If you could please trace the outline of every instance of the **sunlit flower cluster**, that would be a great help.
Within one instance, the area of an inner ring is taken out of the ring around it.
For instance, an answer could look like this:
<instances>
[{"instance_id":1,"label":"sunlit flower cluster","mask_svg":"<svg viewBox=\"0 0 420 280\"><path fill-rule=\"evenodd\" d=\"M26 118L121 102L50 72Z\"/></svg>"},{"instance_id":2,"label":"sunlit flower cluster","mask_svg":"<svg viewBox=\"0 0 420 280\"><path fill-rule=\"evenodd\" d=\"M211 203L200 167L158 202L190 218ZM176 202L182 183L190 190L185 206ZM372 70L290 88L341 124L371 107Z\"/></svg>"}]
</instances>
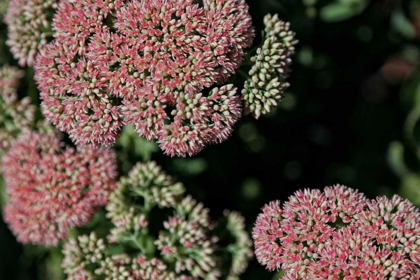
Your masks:
<instances>
[{"instance_id":1,"label":"sunlit flower cluster","mask_svg":"<svg viewBox=\"0 0 420 280\"><path fill-rule=\"evenodd\" d=\"M250 77L245 83L242 92L242 97L245 103L245 110L253 114L258 119L261 114L266 114L270 112L272 107L276 106L278 102L284 97L284 91L290 86L286 80L291 62L291 56L295 53L294 45L298 42L295 39L295 33L290 30L290 24L280 20L277 14L273 16L268 14L264 19L265 29L265 39L262 47L258 48L257 53L251 60L254 64L249 72Z\"/></svg>"},{"instance_id":2,"label":"sunlit flower cluster","mask_svg":"<svg viewBox=\"0 0 420 280\"><path fill-rule=\"evenodd\" d=\"M10 46L10 50L16 60L18 60L21 66L33 66L36 57L42 47L47 44L48 39L52 37L52 32L51 27L52 21L52 17L57 7L57 0L11 0L7 9L4 20L8 27L8 36L7 45Z\"/></svg>"},{"instance_id":3,"label":"sunlit flower cluster","mask_svg":"<svg viewBox=\"0 0 420 280\"><path fill-rule=\"evenodd\" d=\"M42 134L27 130L12 144L9 150L4 156L2 161L4 178L9 201L4 208L4 220L8 223L10 228L20 242L25 243L42 244L46 246L55 246L59 241L67 236L70 229L76 226L80 226L90 220L96 207L105 205L108 200L109 191L115 187L116 169L115 155L111 150L104 148L100 149L84 148L76 150L69 147L63 147L58 134Z\"/></svg>"},{"instance_id":4,"label":"sunlit flower cluster","mask_svg":"<svg viewBox=\"0 0 420 280\"><path fill-rule=\"evenodd\" d=\"M14 67L6 66L0 67L0 158L10 146L10 142L18 136L23 129L30 127L33 121L35 107L30 104L30 99L27 97L21 100L18 100L17 89L19 81L23 74L23 72Z\"/></svg>"},{"instance_id":5,"label":"sunlit flower cluster","mask_svg":"<svg viewBox=\"0 0 420 280\"><path fill-rule=\"evenodd\" d=\"M111 194L109 203L105 209L114 226L107 238L98 238L95 234L79 236L78 239L70 239L64 246L63 252L65 256L62 266L70 279L115 279L174 280L183 279L187 280L198 279L234 279L243 272L250 257L250 238L244 229L243 219L239 214L227 213L228 228L219 229L235 237L219 245L217 224L210 219L209 210L189 196L185 196L182 184L176 183L153 162L144 164L137 164L127 176L122 178L117 187ZM222 265L227 265L229 269L222 269ZM156 231L157 226L160 230Z\"/></svg>"},{"instance_id":6,"label":"sunlit flower cluster","mask_svg":"<svg viewBox=\"0 0 420 280\"><path fill-rule=\"evenodd\" d=\"M222 142L232 133L232 127L241 115L241 100L234 85L219 86L240 66L246 48L250 46L254 37L254 30L245 0L204 0L201 7L192 0L136 0L128 1L112 0L96 1L76 0L61 2L54 18L53 31L55 40L43 48L35 66L37 83L40 90L44 115L62 131L67 132L76 144L110 145L114 143L122 126L133 123L139 135L157 142L167 155L182 156L197 154L207 144Z\"/></svg>"},{"instance_id":7,"label":"sunlit flower cluster","mask_svg":"<svg viewBox=\"0 0 420 280\"><path fill-rule=\"evenodd\" d=\"M258 261L269 270L281 270L285 272L281 279L285 280L298 279L306 280L319 279L341 279L345 280L364 279L417 279L420 275L420 229L418 225L420 221L420 214L417 208L408 201L395 196L390 200L384 197L379 197L375 200L370 200L355 190L342 186L326 187L324 192L316 190L297 191L281 208L280 201L274 201L263 208L263 213L258 216L253 232L255 251Z\"/></svg>"}]
</instances>

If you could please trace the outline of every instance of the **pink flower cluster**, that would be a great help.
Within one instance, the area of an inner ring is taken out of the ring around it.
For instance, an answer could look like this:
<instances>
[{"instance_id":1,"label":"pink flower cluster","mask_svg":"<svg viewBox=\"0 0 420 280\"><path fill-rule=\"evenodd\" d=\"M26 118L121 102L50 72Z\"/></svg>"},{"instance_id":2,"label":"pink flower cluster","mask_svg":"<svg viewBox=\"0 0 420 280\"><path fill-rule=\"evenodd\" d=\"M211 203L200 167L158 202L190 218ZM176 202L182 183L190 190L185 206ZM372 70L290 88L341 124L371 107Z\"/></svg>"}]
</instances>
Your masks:
<instances>
[{"instance_id":1,"label":"pink flower cluster","mask_svg":"<svg viewBox=\"0 0 420 280\"><path fill-rule=\"evenodd\" d=\"M103 148L98 150L87 148L76 150L68 147L63 149L58 136L53 134L42 134L34 132L25 131L11 146L2 161L4 178L7 192L10 199L4 210L4 219L20 242L27 243L42 244L46 246L55 246L62 239L66 237L70 228L84 224L90 220L96 207L105 205L107 203L109 191L114 189L117 173L115 155L111 150Z\"/></svg>"},{"instance_id":2,"label":"pink flower cluster","mask_svg":"<svg viewBox=\"0 0 420 280\"><path fill-rule=\"evenodd\" d=\"M224 83L239 65L243 58L245 49L250 46L254 37L254 30L245 0L202 0L202 7L193 0L133 0L129 1L113 0L76 0L61 2L54 18L53 28L55 40L42 49L35 66L37 83L41 93L43 114L61 130L69 133L76 144L110 145L114 143L122 126L126 124L133 124L138 134L148 139L157 141L166 154L182 156L197 154L207 144L221 142L229 136L235 123L242 113L240 97L233 85L215 86Z\"/></svg>"},{"instance_id":3,"label":"pink flower cluster","mask_svg":"<svg viewBox=\"0 0 420 280\"><path fill-rule=\"evenodd\" d=\"M14 58L18 60L20 66L33 66L39 51L51 38L51 28L52 16L57 6L57 0L11 0L7 9L4 20L8 27L8 38L7 43Z\"/></svg>"},{"instance_id":4,"label":"pink flower cluster","mask_svg":"<svg viewBox=\"0 0 420 280\"><path fill-rule=\"evenodd\" d=\"M263 213L258 216L253 232L255 251L258 261L269 270L284 270L283 280L312 280L316 279L347 280L373 279L378 280L393 279L420 279L420 211L408 201L396 195L391 199L384 197L379 197L375 200L370 200L355 190L339 185L332 187L326 187L324 191L314 190L297 191L281 208L280 201L274 201L263 208Z\"/></svg>"}]
</instances>

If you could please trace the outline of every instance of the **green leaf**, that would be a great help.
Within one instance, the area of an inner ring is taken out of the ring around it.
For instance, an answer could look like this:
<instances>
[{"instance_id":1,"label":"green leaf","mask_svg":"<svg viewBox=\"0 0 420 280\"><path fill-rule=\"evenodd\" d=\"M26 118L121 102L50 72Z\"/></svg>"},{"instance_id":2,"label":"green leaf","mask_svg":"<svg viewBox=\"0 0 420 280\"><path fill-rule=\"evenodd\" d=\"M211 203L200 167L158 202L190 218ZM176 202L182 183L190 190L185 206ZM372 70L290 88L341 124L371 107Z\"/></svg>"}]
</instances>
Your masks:
<instances>
[{"instance_id":1,"label":"green leaf","mask_svg":"<svg viewBox=\"0 0 420 280\"><path fill-rule=\"evenodd\" d=\"M404 198L408 199L414 204L418 206L420 205L420 176L416 174L408 174L410 175L404 177L402 184L400 188L400 195Z\"/></svg>"},{"instance_id":2,"label":"green leaf","mask_svg":"<svg viewBox=\"0 0 420 280\"><path fill-rule=\"evenodd\" d=\"M185 175L191 176L195 176L200 174L206 170L208 166L207 167L207 163L204 159L200 158L195 158L189 159L179 158L174 160L174 165L180 173L181 172Z\"/></svg>"},{"instance_id":3,"label":"green leaf","mask_svg":"<svg viewBox=\"0 0 420 280\"><path fill-rule=\"evenodd\" d=\"M403 12L402 10L398 10L393 13L393 14L391 18L391 23L393 28L399 33L403 36L409 39L414 39L416 36L416 32L415 28L410 21Z\"/></svg>"},{"instance_id":4,"label":"green leaf","mask_svg":"<svg viewBox=\"0 0 420 280\"><path fill-rule=\"evenodd\" d=\"M389 164L389 165L394 172L396 174L401 177L402 177L410 173L410 171L406 165L405 163L404 156L404 147L402 143L397 141L390 143L387 154L387 160Z\"/></svg>"},{"instance_id":5,"label":"green leaf","mask_svg":"<svg viewBox=\"0 0 420 280\"><path fill-rule=\"evenodd\" d=\"M242 185L242 195L243 195L245 199L250 200L256 199L261 193L261 182L256 178L251 178L252 177L245 179L245 180Z\"/></svg>"},{"instance_id":6,"label":"green leaf","mask_svg":"<svg viewBox=\"0 0 420 280\"><path fill-rule=\"evenodd\" d=\"M6 191L4 180L2 176L0 176L0 209L8 203L9 199L9 197Z\"/></svg>"},{"instance_id":7,"label":"green leaf","mask_svg":"<svg viewBox=\"0 0 420 280\"><path fill-rule=\"evenodd\" d=\"M321 19L326 22L337 22L341 21L346 20L361 13L367 6L368 2L365 0L356 0L358 1L334 2L323 7L320 12Z\"/></svg>"}]
</instances>

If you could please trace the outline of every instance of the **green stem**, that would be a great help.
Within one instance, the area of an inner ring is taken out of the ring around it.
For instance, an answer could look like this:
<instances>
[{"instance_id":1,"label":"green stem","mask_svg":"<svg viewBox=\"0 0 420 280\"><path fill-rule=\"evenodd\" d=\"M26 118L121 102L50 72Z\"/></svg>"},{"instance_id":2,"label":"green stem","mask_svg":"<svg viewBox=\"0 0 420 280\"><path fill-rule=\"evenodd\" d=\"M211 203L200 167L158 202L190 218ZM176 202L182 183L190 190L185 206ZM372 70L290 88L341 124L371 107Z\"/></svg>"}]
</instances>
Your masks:
<instances>
[{"instance_id":1,"label":"green stem","mask_svg":"<svg viewBox=\"0 0 420 280\"><path fill-rule=\"evenodd\" d=\"M129 240L133 242L140 251L144 254L146 254L146 249L143 244L140 243L137 239L137 234L135 234L131 236Z\"/></svg>"},{"instance_id":2,"label":"green stem","mask_svg":"<svg viewBox=\"0 0 420 280\"><path fill-rule=\"evenodd\" d=\"M404 124L403 129L403 133L405 137L410 145L414 150L415 151L417 150L418 142L415 137L414 132L416 125L420 119L420 105L419 105L412 109L407 118Z\"/></svg>"},{"instance_id":3,"label":"green stem","mask_svg":"<svg viewBox=\"0 0 420 280\"><path fill-rule=\"evenodd\" d=\"M238 69L235 71L247 79L249 79L250 78L248 74L244 71L240 69Z\"/></svg>"}]
</instances>

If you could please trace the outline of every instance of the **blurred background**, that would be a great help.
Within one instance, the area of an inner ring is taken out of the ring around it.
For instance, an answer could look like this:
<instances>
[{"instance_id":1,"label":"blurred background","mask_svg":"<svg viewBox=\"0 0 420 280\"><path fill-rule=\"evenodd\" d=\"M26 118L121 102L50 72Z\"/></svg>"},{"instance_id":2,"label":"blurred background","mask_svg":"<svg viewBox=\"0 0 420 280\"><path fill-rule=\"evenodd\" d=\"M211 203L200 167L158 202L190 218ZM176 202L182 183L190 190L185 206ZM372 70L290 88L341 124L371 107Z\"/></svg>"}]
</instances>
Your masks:
<instances>
[{"instance_id":1,"label":"blurred background","mask_svg":"<svg viewBox=\"0 0 420 280\"><path fill-rule=\"evenodd\" d=\"M368 196L400 194L420 206L420 67L418 63L420 56L420 0L248 0L257 32L256 45L260 43L264 14L277 12L282 20L289 21L299 40L290 78L291 86L277 110L257 121L251 116L245 116L239 121L231 138L222 144L207 147L194 158L168 158L156 146L137 137L129 126L125 129L115 148L119 151L120 173L124 176L136 161L154 160L176 179L184 183L189 193L208 207L214 217L220 216L224 209L237 210L245 216L249 232L263 204L276 199L285 200L299 188L322 188L327 185L342 184L358 189ZM23 246L17 243L5 224L0 219L0 279L64 279L59 269L60 257L59 249L46 250L37 246ZM275 275L264 270L254 259L241 279L277 279ZM26 69L26 75L20 89L21 96L30 95L37 103L37 92L33 80L33 69ZM4 43L7 35L6 25L0 24L0 64L15 64Z\"/></svg>"}]
</instances>

